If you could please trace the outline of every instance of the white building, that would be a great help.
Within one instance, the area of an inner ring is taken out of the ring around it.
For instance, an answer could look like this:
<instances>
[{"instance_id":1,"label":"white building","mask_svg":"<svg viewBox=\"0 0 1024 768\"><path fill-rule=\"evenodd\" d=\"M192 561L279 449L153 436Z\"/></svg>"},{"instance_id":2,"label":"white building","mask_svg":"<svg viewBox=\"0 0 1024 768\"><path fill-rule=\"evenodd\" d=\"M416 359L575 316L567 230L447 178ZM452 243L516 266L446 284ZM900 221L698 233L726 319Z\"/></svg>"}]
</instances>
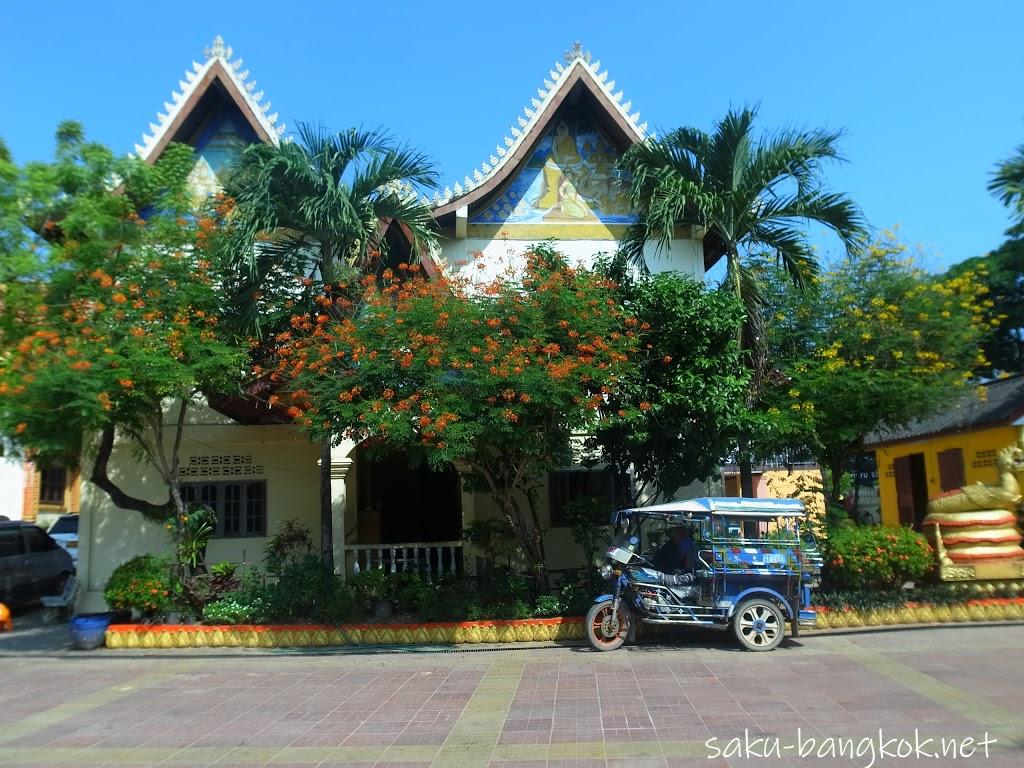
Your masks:
<instances>
[{"instance_id":1,"label":"white building","mask_svg":"<svg viewBox=\"0 0 1024 768\"><path fill-rule=\"evenodd\" d=\"M646 125L608 73L577 45L551 70L523 112L514 118L510 131L490 149L485 137L466 137L482 146L484 162L433 199L435 215L444 236L441 252L427 270L492 275L519 259L529 244L554 237L560 251L583 263L599 252L611 252L635 216L614 180L615 161L624 150L645 137ZM183 441L183 476L194 498L209 502L219 514L218 534L208 549L207 560L258 563L267 538L285 519L296 518L318 531L318 447L264 404L226 400L193 416ZM463 569L471 555L460 541L464 524L498 514L488 496L463 491L454 468L445 473L410 468L401 456L370 462L355 443L335 447L331 459L335 563L350 571L356 562L415 563L434 572ZM188 71L135 151L153 163L171 141L190 143L198 155L192 178L200 194L217 189L217 175L246 142L278 142L284 130L263 93L218 37L204 61ZM114 567L137 554L169 547L163 527L135 513L117 509L105 494L89 484L83 488L79 576L86 589L81 610L101 610L103 587ZM570 467L551 475L543 511L550 530L545 544L551 569L579 566L580 555L559 512L563 504L577 495L614 494L612 473ZM701 279L715 258L706 256L700 231L681 230L668 252L648 261L654 269L674 269ZM125 491L158 503L167 493L153 472L135 462L126 450L115 448L112 461Z\"/></svg>"}]
</instances>

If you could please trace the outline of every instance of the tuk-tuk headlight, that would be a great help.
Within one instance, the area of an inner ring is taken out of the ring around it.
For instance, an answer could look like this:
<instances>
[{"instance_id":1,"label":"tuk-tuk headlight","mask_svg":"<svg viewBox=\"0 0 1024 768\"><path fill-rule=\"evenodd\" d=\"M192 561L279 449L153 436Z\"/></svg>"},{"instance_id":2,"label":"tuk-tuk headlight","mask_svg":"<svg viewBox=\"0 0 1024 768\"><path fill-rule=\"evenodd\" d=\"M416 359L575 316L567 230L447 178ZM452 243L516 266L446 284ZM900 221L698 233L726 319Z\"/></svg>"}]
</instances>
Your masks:
<instances>
[{"instance_id":1,"label":"tuk-tuk headlight","mask_svg":"<svg viewBox=\"0 0 1024 768\"><path fill-rule=\"evenodd\" d=\"M612 575L613 569L610 564L605 564L600 567L599 572L602 578L607 579Z\"/></svg>"}]
</instances>

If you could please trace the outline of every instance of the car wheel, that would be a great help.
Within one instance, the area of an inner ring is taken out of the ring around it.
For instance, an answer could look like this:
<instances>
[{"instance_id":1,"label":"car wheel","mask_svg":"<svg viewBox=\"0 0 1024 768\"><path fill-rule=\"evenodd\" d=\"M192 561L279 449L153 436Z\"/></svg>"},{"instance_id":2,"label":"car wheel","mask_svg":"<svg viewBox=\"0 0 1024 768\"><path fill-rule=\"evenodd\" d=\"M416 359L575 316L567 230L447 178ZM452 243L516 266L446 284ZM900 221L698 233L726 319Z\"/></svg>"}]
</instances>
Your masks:
<instances>
[{"instance_id":1,"label":"car wheel","mask_svg":"<svg viewBox=\"0 0 1024 768\"><path fill-rule=\"evenodd\" d=\"M607 600L593 605L587 615L584 628L589 642L593 648L599 651L609 651L619 649L625 642L630 630L631 621L629 611L621 603L616 614L613 610L613 601Z\"/></svg>"},{"instance_id":2,"label":"car wheel","mask_svg":"<svg viewBox=\"0 0 1024 768\"><path fill-rule=\"evenodd\" d=\"M769 651L778 646L783 639L785 627L784 617L778 606L770 600L755 598L743 602L736 610L733 619L733 630L741 646L750 651Z\"/></svg>"}]
</instances>

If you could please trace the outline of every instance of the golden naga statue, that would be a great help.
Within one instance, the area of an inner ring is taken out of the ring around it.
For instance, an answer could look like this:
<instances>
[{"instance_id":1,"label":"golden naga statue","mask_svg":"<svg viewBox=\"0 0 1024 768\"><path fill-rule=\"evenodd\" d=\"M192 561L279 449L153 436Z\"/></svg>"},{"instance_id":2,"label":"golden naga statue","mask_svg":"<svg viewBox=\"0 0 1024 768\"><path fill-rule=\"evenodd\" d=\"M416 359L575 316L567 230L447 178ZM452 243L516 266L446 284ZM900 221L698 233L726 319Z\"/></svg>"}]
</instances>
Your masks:
<instances>
[{"instance_id":1,"label":"golden naga statue","mask_svg":"<svg viewBox=\"0 0 1024 768\"><path fill-rule=\"evenodd\" d=\"M926 529L931 531L943 578L967 578L1006 577L1024 575L1024 548L1020 545L1024 536L1018 526L1018 514L1024 495L1021 482L1024 477L1024 448L1010 445L997 454L998 486L979 483L948 492L930 500L928 507L929 513L922 522ZM994 573L980 574L977 568Z\"/></svg>"}]
</instances>

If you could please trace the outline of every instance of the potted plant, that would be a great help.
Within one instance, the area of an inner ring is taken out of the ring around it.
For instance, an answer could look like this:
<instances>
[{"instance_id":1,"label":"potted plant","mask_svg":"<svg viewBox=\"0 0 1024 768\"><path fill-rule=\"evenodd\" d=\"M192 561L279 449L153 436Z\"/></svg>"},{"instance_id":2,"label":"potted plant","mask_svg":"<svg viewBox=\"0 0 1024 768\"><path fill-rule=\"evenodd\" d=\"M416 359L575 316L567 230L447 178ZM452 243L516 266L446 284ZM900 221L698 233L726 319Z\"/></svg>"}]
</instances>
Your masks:
<instances>
[{"instance_id":1,"label":"potted plant","mask_svg":"<svg viewBox=\"0 0 1024 768\"><path fill-rule=\"evenodd\" d=\"M351 585L357 599L371 613L374 618L383 619L390 618L394 610L394 602L391 595L391 573L382 569L373 569L360 572L352 578Z\"/></svg>"}]
</instances>

